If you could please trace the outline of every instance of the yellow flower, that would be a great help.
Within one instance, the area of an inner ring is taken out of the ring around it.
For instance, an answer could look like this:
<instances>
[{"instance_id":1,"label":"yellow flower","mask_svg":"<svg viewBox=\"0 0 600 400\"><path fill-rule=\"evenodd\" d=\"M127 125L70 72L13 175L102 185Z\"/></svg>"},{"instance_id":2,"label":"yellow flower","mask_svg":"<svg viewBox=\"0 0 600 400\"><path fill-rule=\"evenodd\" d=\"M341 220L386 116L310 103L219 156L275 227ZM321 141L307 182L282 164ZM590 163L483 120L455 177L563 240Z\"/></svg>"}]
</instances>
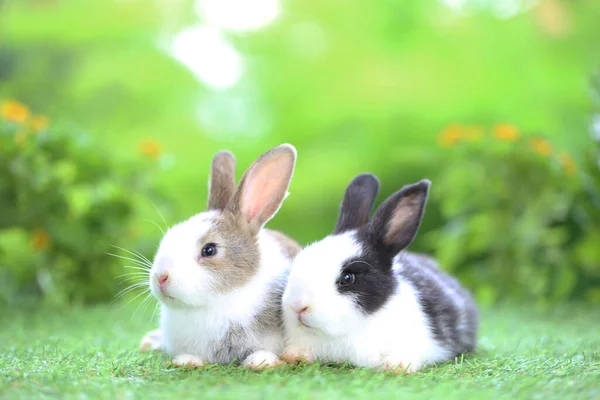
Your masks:
<instances>
[{"instance_id":1,"label":"yellow flower","mask_svg":"<svg viewBox=\"0 0 600 400\"><path fill-rule=\"evenodd\" d=\"M31 245L34 250L39 251L43 251L48 248L50 242L50 238L47 232L41 229L37 229L33 234L31 241Z\"/></svg>"},{"instance_id":2,"label":"yellow flower","mask_svg":"<svg viewBox=\"0 0 600 400\"><path fill-rule=\"evenodd\" d=\"M532 138L530 141L530 145L533 150L538 153L544 156L549 156L552 152L552 147L550 143L544 139L540 138Z\"/></svg>"},{"instance_id":3,"label":"yellow flower","mask_svg":"<svg viewBox=\"0 0 600 400\"><path fill-rule=\"evenodd\" d=\"M144 139L140 144L140 150L141 154L151 159L156 160L160 157L162 151L160 145L156 140L152 139Z\"/></svg>"},{"instance_id":4,"label":"yellow flower","mask_svg":"<svg viewBox=\"0 0 600 400\"><path fill-rule=\"evenodd\" d=\"M452 124L446 128L439 134L438 139L439 144L445 147L449 147L461 139L462 135L461 130L461 126L457 124Z\"/></svg>"},{"instance_id":5,"label":"yellow flower","mask_svg":"<svg viewBox=\"0 0 600 400\"><path fill-rule=\"evenodd\" d=\"M519 137L519 133L518 128L510 124L498 124L493 129L493 133L494 137L500 140L505 141L512 142L516 141Z\"/></svg>"},{"instance_id":6,"label":"yellow flower","mask_svg":"<svg viewBox=\"0 0 600 400\"><path fill-rule=\"evenodd\" d=\"M567 175L572 176L574 175L576 170L576 166L574 161L568 152L562 152L559 157L559 161L563 167Z\"/></svg>"},{"instance_id":7,"label":"yellow flower","mask_svg":"<svg viewBox=\"0 0 600 400\"><path fill-rule=\"evenodd\" d=\"M4 120L12 122L21 123L26 121L30 114L28 107L19 102L12 100L8 100L3 103L0 107L0 115Z\"/></svg>"},{"instance_id":8,"label":"yellow flower","mask_svg":"<svg viewBox=\"0 0 600 400\"><path fill-rule=\"evenodd\" d=\"M39 115L31 118L28 123L29 126L33 132L37 132L45 130L48 126L49 122L49 118L43 115Z\"/></svg>"}]
</instances>

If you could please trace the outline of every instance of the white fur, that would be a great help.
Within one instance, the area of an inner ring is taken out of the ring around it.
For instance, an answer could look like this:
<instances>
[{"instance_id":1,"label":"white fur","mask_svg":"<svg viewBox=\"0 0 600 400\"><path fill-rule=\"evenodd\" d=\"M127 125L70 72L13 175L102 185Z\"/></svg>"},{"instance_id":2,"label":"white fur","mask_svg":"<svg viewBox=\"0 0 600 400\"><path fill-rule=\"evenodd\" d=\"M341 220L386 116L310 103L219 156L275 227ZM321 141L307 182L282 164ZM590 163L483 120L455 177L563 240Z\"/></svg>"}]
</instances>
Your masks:
<instances>
[{"instance_id":1,"label":"white fur","mask_svg":"<svg viewBox=\"0 0 600 400\"><path fill-rule=\"evenodd\" d=\"M344 261L359 254L361 248L353 231L342 234L330 236L303 249L293 262L287 286L283 296L283 309L287 340L285 354L294 354L310 360L341 363L348 362L356 366L387 369L399 368L412 373L427 364L447 359L451 354L434 340L425 315L420 307L416 291L409 282L400 280L397 291L379 311L367 317L358 310L352 299L337 292L336 286ZM311 328L301 324L294 309L308 307L301 320Z\"/></svg>"},{"instance_id":2,"label":"white fur","mask_svg":"<svg viewBox=\"0 0 600 400\"><path fill-rule=\"evenodd\" d=\"M178 360L178 356L194 357L193 365L199 364L198 359L202 362L217 362L215 355L231 324L250 325L265 303L265 298L273 281L288 269L291 261L281 250L277 242L263 230L259 232L258 242L260 257L258 272L247 284L231 292L224 294L216 290L217 277L213 276L210 270L199 265L197 259L198 250L196 242L212 226L210 222L215 212L205 212L171 228L166 234L161 243L150 274L152 292L161 302L161 313L160 326L162 334L162 346ZM274 362L272 354L280 354L283 346L284 335L275 332L261 337L255 335L248 338L248 347L258 347L264 351L251 354L246 364L251 367L259 364L261 354L266 357L264 364ZM166 297L160 292L156 277L165 272L169 274L169 282L166 293L170 298Z\"/></svg>"}]
</instances>

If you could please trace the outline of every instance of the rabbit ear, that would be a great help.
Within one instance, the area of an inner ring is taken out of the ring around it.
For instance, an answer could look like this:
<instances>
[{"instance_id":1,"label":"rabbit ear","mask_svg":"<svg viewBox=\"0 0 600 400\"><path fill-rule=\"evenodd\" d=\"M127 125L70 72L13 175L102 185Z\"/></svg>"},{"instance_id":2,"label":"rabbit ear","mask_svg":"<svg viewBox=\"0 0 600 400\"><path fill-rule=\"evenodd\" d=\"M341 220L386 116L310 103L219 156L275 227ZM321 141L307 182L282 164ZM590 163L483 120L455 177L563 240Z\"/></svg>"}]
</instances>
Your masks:
<instances>
[{"instance_id":1,"label":"rabbit ear","mask_svg":"<svg viewBox=\"0 0 600 400\"><path fill-rule=\"evenodd\" d=\"M378 207L371 220L367 231L371 244L377 248L388 252L391 258L409 245L413 240L419 228L423 215L428 196L429 190L431 184L429 180L422 180L415 184L405 186L387 199Z\"/></svg>"},{"instance_id":2,"label":"rabbit ear","mask_svg":"<svg viewBox=\"0 0 600 400\"><path fill-rule=\"evenodd\" d=\"M235 170L236 160L234 156L231 152L225 150L217 153L212 160L211 171L209 182L209 192L207 209L212 210L223 210L227 205L234 193L235 189Z\"/></svg>"},{"instance_id":3,"label":"rabbit ear","mask_svg":"<svg viewBox=\"0 0 600 400\"><path fill-rule=\"evenodd\" d=\"M357 176L352 180L346 189L343 200L341 204L338 220L334 230L334 235L358 228L367 223L369 215L379 191L379 181L374 175L365 173Z\"/></svg>"},{"instance_id":4,"label":"rabbit ear","mask_svg":"<svg viewBox=\"0 0 600 400\"><path fill-rule=\"evenodd\" d=\"M276 214L286 196L293 174L297 154L295 148L288 144L283 144L272 149L261 155L245 172L235 193L227 207L249 225L251 233L256 234L262 227L269 220Z\"/></svg>"}]
</instances>

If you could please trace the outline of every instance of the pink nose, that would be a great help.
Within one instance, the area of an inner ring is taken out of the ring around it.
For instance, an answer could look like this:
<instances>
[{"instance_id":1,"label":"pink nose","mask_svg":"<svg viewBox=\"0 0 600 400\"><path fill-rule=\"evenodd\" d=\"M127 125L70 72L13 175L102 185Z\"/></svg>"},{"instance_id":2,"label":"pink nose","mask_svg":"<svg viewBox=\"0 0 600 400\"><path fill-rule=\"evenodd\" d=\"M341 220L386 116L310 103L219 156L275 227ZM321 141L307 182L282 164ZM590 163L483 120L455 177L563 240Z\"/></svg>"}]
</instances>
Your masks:
<instances>
[{"instance_id":1,"label":"pink nose","mask_svg":"<svg viewBox=\"0 0 600 400\"><path fill-rule=\"evenodd\" d=\"M159 285L159 286L163 287L166 283L168 280L169 276L167 272L165 272L158 276L157 278Z\"/></svg>"},{"instance_id":2,"label":"pink nose","mask_svg":"<svg viewBox=\"0 0 600 400\"><path fill-rule=\"evenodd\" d=\"M309 310L309 306L305 306L301 305L303 306L293 307L292 308L298 315L300 315L308 311Z\"/></svg>"}]
</instances>

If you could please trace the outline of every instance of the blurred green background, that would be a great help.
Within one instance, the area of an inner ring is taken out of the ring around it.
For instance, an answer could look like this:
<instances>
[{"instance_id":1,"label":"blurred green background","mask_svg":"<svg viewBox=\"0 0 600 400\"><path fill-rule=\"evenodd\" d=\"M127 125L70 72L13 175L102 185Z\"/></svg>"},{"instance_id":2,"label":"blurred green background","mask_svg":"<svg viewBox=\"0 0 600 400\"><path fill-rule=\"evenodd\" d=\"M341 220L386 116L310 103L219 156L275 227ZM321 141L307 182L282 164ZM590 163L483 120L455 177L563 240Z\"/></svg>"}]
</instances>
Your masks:
<instances>
[{"instance_id":1,"label":"blurred green background","mask_svg":"<svg viewBox=\"0 0 600 400\"><path fill-rule=\"evenodd\" d=\"M354 0L287 0L0 0L0 302L11 304L44 301L61 303L109 301L129 282L120 278L125 262L106 253L128 254L114 245L152 257L161 236L160 230L205 209L210 160L216 151L229 148L238 158L238 177L259 154L280 143L292 143L300 153L288 200L270 224L306 244L332 232L344 187L358 172L374 172L383 183L378 203L405 184L427 177L434 182L421 234L410 249L431 252L485 304L507 299L547 304L574 299L600 303L600 208L599 199L600 79L600 2L592 0Z\"/></svg>"}]
</instances>

